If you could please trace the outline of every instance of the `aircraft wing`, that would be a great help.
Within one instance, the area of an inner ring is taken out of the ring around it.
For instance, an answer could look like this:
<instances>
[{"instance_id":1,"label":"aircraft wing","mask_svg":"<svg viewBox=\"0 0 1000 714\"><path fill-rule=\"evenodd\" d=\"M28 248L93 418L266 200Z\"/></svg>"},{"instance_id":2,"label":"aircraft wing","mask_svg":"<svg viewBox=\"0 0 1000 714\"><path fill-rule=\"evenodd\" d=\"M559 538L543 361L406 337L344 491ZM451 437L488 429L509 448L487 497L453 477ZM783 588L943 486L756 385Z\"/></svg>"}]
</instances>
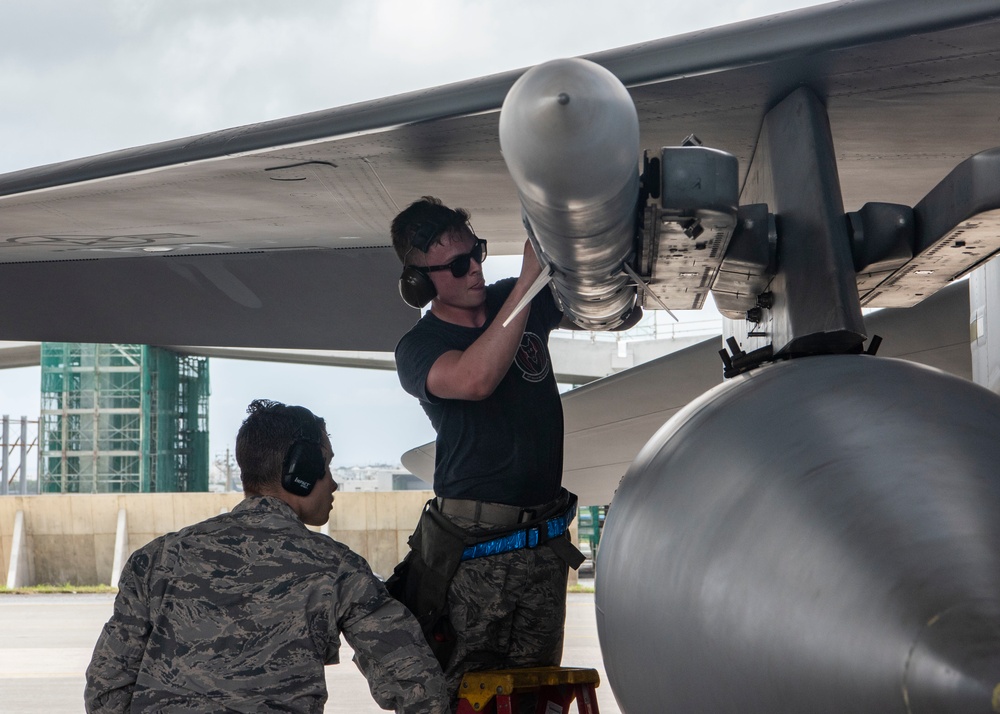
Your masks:
<instances>
[{"instance_id":1,"label":"aircraft wing","mask_svg":"<svg viewBox=\"0 0 1000 714\"><path fill-rule=\"evenodd\" d=\"M386 351L417 317L396 295L397 261L388 245L388 224L396 211L428 192L471 210L476 231L490 239L492 252L514 253L524 241L518 199L498 149L498 109L520 70L390 98L0 175L0 300L22 308L6 311L0 330L2 340L112 341L220 346ZM642 144L652 150L696 133L705 144L735 154L744 177L764 112L793 88L808 83L828 105L847 210L875 200L914 205L963 158L1000 142L993 106L1000 77L1000 8L994 0L946 4L933 0L848 0L596 54L589 58L611 69L628 86L639 113Z\"/></svg>"}]
</instances>

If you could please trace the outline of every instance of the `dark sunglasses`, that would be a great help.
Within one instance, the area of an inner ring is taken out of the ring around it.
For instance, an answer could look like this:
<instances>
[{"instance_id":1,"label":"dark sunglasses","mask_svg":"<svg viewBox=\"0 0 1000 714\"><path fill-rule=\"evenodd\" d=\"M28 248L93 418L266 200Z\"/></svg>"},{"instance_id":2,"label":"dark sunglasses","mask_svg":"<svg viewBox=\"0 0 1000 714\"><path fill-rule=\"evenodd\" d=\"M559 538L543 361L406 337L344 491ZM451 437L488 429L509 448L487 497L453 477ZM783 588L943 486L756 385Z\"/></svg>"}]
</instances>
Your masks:
<instances>
[{"instance_id":1,"label":"dark sunglasses","mask_svg":"<svg viewBox=\"0 0 1000 714\"><path fill-rule=\"evenodd\" d=\"M465 254L459 255L447 264L431 266L412 266L422 272L427 273L449 269L455 278L459 278L464 277L468 273L471 266L471 259L482 265L487 256L487 240L477 238L471 251Z\"/></svg>"}]
</instances>

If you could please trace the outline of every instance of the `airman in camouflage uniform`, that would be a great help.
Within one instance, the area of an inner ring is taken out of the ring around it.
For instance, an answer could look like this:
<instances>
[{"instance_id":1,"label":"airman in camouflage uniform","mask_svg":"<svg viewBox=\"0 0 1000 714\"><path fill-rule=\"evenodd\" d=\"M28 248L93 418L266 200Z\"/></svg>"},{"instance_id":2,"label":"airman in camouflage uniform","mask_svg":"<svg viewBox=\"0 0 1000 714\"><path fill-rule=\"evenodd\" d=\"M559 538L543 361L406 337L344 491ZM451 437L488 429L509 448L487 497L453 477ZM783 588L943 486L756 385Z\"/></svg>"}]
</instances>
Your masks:
<instances>
[{"instance_id":1,"label":"airman in camouflage uniform","mask_svg":"<svg viewBox=\"0 0 1000 714\"><path fill-rule=\"evenodd\" d=\"M298 408L260 400L252 404L236 445L247 497L232 511L156 539L130 556L122 574L113 616L103 629L87 671L86 702L87 712L164 711L205 712L322 712L327 698L323 665L337 663L341 632L355 651L355 661L368 680L373 698L381 707L407 713L448 711L448 695L440 669L411 614L389 595L363 559L340 542L305 528L327 521L336 485L328 468L332 453L325 432L320 438L322 472L304 497L287 491L278 482L286 448L302 436L295 423ZM266 451L268 443L281 445L270 467L244 463L256 452ZM322 433L322 420L313 417ZM260 477L270 470L272 479Z\"/></svg>"}]
</instances>

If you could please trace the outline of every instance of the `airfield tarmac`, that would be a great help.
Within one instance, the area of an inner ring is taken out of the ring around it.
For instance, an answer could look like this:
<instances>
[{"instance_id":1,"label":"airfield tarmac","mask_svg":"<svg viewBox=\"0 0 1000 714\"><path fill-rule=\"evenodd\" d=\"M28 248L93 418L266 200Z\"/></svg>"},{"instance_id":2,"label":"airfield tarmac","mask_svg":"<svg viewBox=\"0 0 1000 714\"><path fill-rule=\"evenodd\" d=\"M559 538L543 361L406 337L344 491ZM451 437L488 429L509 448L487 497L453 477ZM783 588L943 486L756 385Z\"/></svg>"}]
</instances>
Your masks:
<instances>
[{"instance_id":1,"label":"airfield tarmac","mask_svg":"<svg viewBox=\"0 0 1000 714\"><path fill-rule=\"evenodd\" d=\"M0 714L78 714L84 712L83 695L86 668L101 628L112 613L114 595L75 594L43 595L0 595ZM601 714L621 714L608 686L598 643L593 594L571 592L568 596L566 630L563 661L566 666L592 667L600 672L602 684L597 691ZM383 711L371 700L366 681L351 661L353 655L345 641L341 649L341 664L325 668L330 697L324 712L340 714L377 714Z\"/></svg>"}]
</instances>

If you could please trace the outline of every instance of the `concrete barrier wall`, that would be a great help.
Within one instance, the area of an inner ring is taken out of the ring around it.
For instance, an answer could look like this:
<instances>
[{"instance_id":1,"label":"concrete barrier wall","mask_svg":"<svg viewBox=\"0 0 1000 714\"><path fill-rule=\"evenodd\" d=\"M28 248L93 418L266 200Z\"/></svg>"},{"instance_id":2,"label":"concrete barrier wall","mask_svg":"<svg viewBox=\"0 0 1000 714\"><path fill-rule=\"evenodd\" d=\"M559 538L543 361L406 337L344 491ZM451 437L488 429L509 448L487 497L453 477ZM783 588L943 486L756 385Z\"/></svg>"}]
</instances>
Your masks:
<instances>
[{"instance_id":1,"label":"concrete barrier wall","mask_svg":"<svg viewBox=\"0 0 1000 714\"><path fill-rule=\"evenodd\" d=\"M27 584L68 584L80 585L109 584L112 573L118 512L123 507L127 514L127 552L132 552L157 537L229 510L242 499L242 494L179 493L175 494L104 494L9 496L0 498L0 576L6 577L9 566L17 510L24 511L24 543L28 573L22 574L21 581ZM407 540L417 521L424 503L433 495L428 490L378 493L337 493L330 522L319 530L344 543L365 557L375 572L386 579L408 550Z\"/></svg>"},{"instance_id":2,"label":"concrete barrier wall","mask_svg":"<svg viewBox=\"0 0 1000 714\"><path fill-rule=\"evenodd\" d=\"M127 536L126 553L130 553L157 537L232 509L242 498L242 494L177 493L173 494L92 494L13 496L0 497L0 586L4 583L9 568L17 511L24 511L24 553L21 557L29 572L20 574L19 581L26 585L49 584L95 585L111 583L119 509L125 509L127 516ZM377 575L387 578L408 550L407 541L418 520L424 504L433 495L431 491L401 491L376 493L337 493L329 524L316 529L345 544L363 556ZM571 529L572 540L578 541L575 520ZM570 570L570 584L577 582L576 573Z\"/></svg>"}]
</instances>

